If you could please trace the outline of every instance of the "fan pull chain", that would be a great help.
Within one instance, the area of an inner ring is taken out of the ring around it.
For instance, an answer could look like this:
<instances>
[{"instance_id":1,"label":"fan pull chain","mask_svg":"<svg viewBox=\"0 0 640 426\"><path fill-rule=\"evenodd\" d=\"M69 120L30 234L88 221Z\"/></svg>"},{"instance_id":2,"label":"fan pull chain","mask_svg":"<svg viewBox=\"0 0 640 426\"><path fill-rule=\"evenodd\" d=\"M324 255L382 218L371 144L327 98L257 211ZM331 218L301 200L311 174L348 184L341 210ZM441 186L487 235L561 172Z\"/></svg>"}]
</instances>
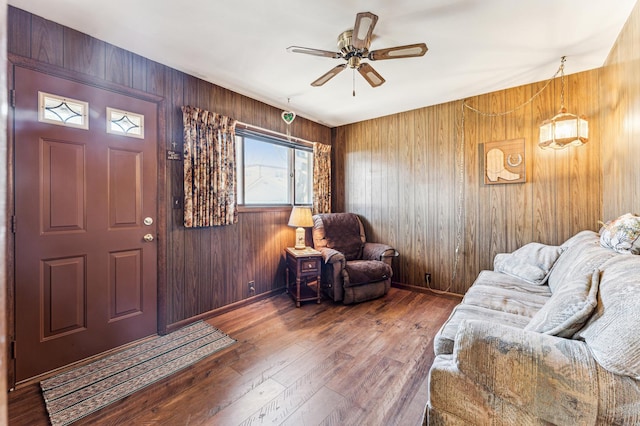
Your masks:
<instances>
[{"instance_id":1,"label":"fan pull chain","mask_svg":"<svg viewBox=\"0 0 640 426\"><path fill-rule=\"evenodd\" d=\"M352 85L353 89L352 96L354 97L356 96L355 87L355 68L353 68L352 79Z\"/></svg>"}]
</instances>

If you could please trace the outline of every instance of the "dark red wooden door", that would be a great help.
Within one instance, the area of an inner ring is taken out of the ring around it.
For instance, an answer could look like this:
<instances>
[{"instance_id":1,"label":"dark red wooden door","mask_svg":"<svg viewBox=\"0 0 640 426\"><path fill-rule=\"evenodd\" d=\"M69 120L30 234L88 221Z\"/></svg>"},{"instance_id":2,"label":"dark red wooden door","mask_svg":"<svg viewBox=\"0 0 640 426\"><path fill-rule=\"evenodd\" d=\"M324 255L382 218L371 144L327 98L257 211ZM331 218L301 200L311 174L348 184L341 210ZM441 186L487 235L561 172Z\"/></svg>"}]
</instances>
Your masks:
<instances>
[{"instance_id":1,"label":"dark red wooden door","mask_svg":"<svg viewBox=\"0 0 640 426\"><path fill-rule=\"evenodd\" d=\"M16 380L20 381L156 333L157 327L157 249L156 244L157 180L157 104L17 66L15 70L16 105L15 110L15 248ZM39 121L39 96L43 93L88 102L88 129L70 127ZM131 137L107 132L107 107L144 115L144 137Z\"/></svg>"}]
</instances>

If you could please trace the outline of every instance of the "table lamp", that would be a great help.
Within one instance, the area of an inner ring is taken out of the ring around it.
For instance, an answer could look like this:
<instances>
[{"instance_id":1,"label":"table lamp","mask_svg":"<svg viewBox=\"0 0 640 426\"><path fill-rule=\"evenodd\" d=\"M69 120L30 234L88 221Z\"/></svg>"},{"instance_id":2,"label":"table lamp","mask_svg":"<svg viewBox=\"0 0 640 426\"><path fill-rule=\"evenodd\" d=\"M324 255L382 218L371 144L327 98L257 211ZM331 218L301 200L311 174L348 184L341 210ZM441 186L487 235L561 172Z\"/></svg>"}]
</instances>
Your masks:
<instances>
[{"instance_id":1,"label":"table lamp","mask_svg":"<svg viewBox=\"0 0 640 426\"><path fill-rule=\"evenodd\" d=\"M301 250L306 248L305 233L304 227L313 227L313 221L310 207L302 207L294 206L292 209L288 224L288 226L297 227L296 231L295 250Z\"/></svg>"}]
</instances>

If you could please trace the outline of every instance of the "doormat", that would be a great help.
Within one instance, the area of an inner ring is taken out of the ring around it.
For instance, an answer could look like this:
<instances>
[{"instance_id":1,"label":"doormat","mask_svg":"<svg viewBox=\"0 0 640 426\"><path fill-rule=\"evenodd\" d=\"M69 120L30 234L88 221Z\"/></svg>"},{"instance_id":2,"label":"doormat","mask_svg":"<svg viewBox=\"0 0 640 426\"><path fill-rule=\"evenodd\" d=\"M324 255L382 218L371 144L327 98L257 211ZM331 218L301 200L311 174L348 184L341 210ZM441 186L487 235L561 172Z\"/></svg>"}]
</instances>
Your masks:
<instances>
[{"instance_id":1,"label":"doormat","mask_svg":"<svg viewBox=\"0 0 640 426\"><path fill-rule=\"evenodd\" d=\"M46 379L40 383L52 426L67 425L174 373L189 366L206 357L236 342L237 341L204 321L199 321L166 335L157 337L91 363Z\"/></svg>"}]
</instances>

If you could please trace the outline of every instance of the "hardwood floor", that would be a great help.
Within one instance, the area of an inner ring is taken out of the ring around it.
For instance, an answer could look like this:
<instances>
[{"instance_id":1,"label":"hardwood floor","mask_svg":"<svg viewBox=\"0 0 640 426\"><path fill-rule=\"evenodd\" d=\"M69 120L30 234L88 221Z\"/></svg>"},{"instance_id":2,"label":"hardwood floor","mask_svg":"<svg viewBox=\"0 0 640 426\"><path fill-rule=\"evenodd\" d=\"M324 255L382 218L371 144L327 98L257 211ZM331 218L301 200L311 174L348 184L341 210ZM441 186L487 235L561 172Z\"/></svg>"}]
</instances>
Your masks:
<instances>
[{"instance_id":1,"label":"hardwood floor","mask_svg":"<svg viewBox=\"0 0 640 426\"><path fill-rule=\"evenodd\" d=\"M80 420L77 425L259 425L420 425L427 398L427 375L433 360L433 337L459 299L392 288L387 297L347 307L325 300L321 304L305 303L299 309L287 294L279 295L213 318L207 321L238 340L234 345L178 373ZM9 393L9 425L47 425L48 419L38 383Z\"/></svg>"}]
</instances>

